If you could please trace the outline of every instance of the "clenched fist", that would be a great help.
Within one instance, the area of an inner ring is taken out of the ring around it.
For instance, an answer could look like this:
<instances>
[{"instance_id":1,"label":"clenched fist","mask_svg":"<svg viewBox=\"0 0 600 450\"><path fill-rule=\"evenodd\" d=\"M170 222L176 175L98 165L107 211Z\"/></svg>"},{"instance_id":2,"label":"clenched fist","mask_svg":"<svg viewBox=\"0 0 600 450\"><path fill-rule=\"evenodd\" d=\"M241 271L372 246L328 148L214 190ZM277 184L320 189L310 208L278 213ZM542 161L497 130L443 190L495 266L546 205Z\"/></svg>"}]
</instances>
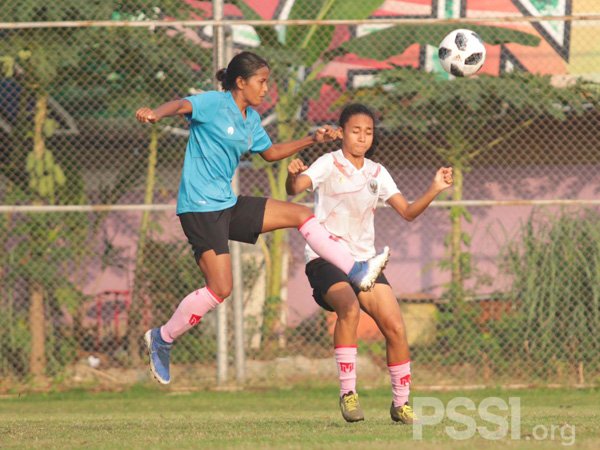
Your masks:
<instances>
[{"instance_id":1,"label":"clenched fist","mask_svg":"<svg viewBox=\"0 0 600 450\"><path fill-rule=\"evenodd\" d=\"M136 112L136 118L139 122L146 123L156 123L159 119L156 115L153 110L147 107L141 107L143 108L139 108Z\"/></svg>"},{"instance_id":2,"label":"clenched fist","mask_svg":"<svg viewBox=\"0 0 600 450\"><path fill-rule=\"evenodd\" d=\"M288 174L293 177L294 177L300 174L308 168L301 159L294 159L289 163L288 168Z\"/></svg>"}]
</instances>

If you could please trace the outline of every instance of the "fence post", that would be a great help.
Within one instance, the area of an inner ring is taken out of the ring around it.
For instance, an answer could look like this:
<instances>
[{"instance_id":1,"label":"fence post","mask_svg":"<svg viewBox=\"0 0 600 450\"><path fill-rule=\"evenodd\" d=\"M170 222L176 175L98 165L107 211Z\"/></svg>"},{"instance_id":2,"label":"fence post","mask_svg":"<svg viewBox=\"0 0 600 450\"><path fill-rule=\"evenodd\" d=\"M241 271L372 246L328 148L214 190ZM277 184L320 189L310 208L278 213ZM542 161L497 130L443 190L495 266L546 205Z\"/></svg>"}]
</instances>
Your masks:
<instances>
[{"instance_id":1,"label":"fence post","mask_svg":"<svg viewBox=\"0 0 600 450\"><path fill-rule=\"evenodd\" d=\"M227 381L228 358L227 339L227 304L225 303L216 309L217 317L217 385L222 387ZM213 28L213 73L226 66L225 55L224 31L222 25L215 25ZM223 0L213 0L213 19L218 20L223 20ZM219 89L219 83L215 78L214 82L217 89Z\"/></svg>"}]
</instances>

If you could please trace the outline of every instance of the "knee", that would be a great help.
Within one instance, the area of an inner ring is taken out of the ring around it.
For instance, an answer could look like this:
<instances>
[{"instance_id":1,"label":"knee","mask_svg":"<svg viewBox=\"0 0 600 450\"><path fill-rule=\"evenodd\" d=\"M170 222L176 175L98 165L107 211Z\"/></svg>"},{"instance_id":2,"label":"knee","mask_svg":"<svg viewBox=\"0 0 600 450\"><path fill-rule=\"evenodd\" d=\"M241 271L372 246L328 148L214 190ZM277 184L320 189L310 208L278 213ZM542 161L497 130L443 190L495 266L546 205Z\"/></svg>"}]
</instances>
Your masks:
<instances>
[{"instance_id":1,"label":"knee","mask_svg":"<svg viewBox=\"0 0 600 450\"><path fill-rule=\"evenodd\" d=\"M339 321L350 324L358 324L360 317L360 308L357 300L356 301L337 309L336 313Z\"/></svg>"},{"instance_id":2,"label":"knee","mask_svg":"<svg viewBox=\"0 0 600 450\"><path fill-rule=\"evenodd\" d=\"M386 340L396 342L406 342L406 338L407 339L404 325L401 321L400 323L395 323L384 326L382 331L386 339Z\"/></svg>"},{"instance_id":3,"label":"knee","mask_svg":"<svg viewBox=\"0 0 600 450\"><path fill-rule=\"evenodd\" d=\"M314 213L311 209L307 207L302 205L298 205L297 220L299 225L303 224L309 218L314 215Z\"/></svg>"},{"instance_id":4,"label":"knee","mask_svg":"<svg viewBox=\"0 0 600 450\"><path fill-rule=\"evenodd\" d=\"M218 296L221 299L225 299L230 296L232 289L232 283L223 282L221 283L212 283L208 284L208 286L214 294Z\"/></svg>"}]
</instances>

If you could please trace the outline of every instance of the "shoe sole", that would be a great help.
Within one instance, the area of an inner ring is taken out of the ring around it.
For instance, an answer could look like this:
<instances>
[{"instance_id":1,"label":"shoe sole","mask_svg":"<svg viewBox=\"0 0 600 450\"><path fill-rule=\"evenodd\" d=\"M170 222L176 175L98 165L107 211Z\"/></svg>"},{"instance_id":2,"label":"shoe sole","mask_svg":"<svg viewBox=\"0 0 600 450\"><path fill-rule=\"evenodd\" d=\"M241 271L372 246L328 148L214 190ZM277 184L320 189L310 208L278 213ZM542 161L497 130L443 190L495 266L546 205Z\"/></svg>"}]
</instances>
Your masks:
<instances>
[{"instance_id":1,"label":"shoe sole","mask_svg":"<svg viewBox=\"0 0 600 450\"><path fill-rule=\"evenodd\" d=\"M386 257L377 273L373 278L373 279L371 283L367 285L358 286L361 291L365 292L371 290L374 286L376 282L376 280L379 275L385 268L388 262L390 257L390 252L388 247Z\"/></svg>"},{"instance_id":2,"label":"shoe sole","mask_svg":"<svg viewBox=\"0 0 600 450\"><path fill-rule=\"evenodd\" d=\"M153 363L152 356L151 344L152 340L151 335L151 330L149 330L144 334L144 339L147 347L150 366L150 370L154 378L161 384L165 385L170 383L170 380L165 380L160 377L157 372Z\"/></svg>"},{"instance_id":3,"label":"shoe sole","mask_svg":"<svg viewBox=\"0 0 600 450\"><path fill-rule=\"evenodd\" d=\"M391 418L394 422L399 423L406 425L420 424L418 420L409 421L405 421L399 418L391 417Z\"/></svg>"},{"instance_id":4,"label":"shoe sole","mask_svg":"<svg viewBox=\"0 0 600 450\"><path fill-rule=\"evenodd\" d=\"M364 421L364 416L363 418L353 419L349 419L345 417L343 417L345 421L349 423L353 423L357 422Z\"/></svg>"}]
</instances>

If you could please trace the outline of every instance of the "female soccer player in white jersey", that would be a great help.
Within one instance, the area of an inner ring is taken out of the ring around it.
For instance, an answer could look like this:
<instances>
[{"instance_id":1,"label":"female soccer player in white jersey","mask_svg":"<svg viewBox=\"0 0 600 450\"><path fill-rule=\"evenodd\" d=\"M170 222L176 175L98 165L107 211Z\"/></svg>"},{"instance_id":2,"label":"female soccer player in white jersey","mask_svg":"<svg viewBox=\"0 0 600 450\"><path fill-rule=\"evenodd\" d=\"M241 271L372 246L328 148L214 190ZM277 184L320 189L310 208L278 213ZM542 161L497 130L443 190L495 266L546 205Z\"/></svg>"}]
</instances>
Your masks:
<instances>
[{"instance_id":1,"label":"female soccer player in white jersey","mask_svg":"<svg viewBox=\"0 0 600 450\"><path fill-rule=\"evenodd\" d=\"M267 93L270 70L267 62L253 52L242 52L233 58L226 69L220 69L217 77L225 92L211 91L166 103L154 109L143 107L136 112L137 121L154 123L167 116L184 115L189 121L190 129L177 200L177 211L183 230L193 249L196 260L204 275L207 285L185 296L167 323L146 333L145 338L149 353L152 373L161 384L170 383L170 353L173 341L200 321L202 317L229 296L232 288L232 275L228 239L255 244L259 234L277 229L297 227L312 249L345 273L359 289L366 290L371 288L388 259L388 249L367 261L355 261L349 250L337 243L316 219L310 209L301 205L259 197L235 196L231 186L231 181L242 155L248 152L257 153L267 161L276 161L286 158L315 143L333 140L334 129L324 126L312 136L280 144L273 144L261 124L260 115L252 108L259 105Z\"/></svg>"},{"instance_id":2,"label":"female soccer player in white jersey","mask_svg":"<svg viewBox=\"0 0 600 450\"><path fill-rule=\"evenodd\" d=\"M376 141L375 116L365 105L351 104L341 112L338 136L343 142L340 150L320 156L309 168L300 160L294 160L288 165L287 192L292 195L311 188L315 193L315 215L317 220L346 246L357 260L366 260L375 255L374 242L374 211L380 199L396 210L403 219L411 221L421 214L438 194L452 185L452 168L439 168L427 193L410 204L401 193L387 170L381 165L367 158L375 151ZM322 307L337 314L334 336L335 355L340 383L340 407L344 419L349 422L364 420L356 391L357 330L361 308L374 319L386 340L387 362L391 379L393 397L390 413L394 421L412 424L415 418L408 401L410 381L410 355L403 320L398 303L383 272L378 277L372 290L361 292L352 286L345 274L306 246L306 273L313 290L314 299Z\"/></svg>"}]
</instances>

